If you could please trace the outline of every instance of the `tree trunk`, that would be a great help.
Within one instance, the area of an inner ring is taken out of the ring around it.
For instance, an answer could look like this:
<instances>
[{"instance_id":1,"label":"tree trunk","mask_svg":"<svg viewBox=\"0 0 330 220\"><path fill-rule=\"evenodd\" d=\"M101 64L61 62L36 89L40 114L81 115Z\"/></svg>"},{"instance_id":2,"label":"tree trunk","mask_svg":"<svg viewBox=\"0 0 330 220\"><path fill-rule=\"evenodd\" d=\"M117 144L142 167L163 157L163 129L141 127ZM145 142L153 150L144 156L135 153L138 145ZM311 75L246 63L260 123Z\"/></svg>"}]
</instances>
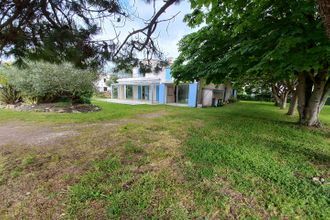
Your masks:
<instances>
[{"instance_id":1,"label":"tree trunk","mask_svg":"<svg viewBox=\"0 0 330 220\"><path fill-rule=\"evenodd\" d=\"M289 92L284 92L281 96L281 102L280 109L285 109L287 105L287 100Z\"/></svg>"},{"instance_id":2,"label":"tree trunk","mask_svg":"<svg viewBox=\"0 0 330 220\"><path fill-rule=\"evenodd\" d=\"M287 99L290 92L290 90L286 81L282 81L275 83L272 87L272 93L274 98L275 104L275 106L279 106L281 109L285 109L287 104Z\"/></svg>"},{"instance_id":3,"label":"tree trunk","mask_svg":"<svg viewBox=\"0 0 330 220\"><path fill-rule=\"evenodd\" d=\"M299 120L300 124L310 126L314 126L318 127L322 125L319 120L319 114L324 105L326 99L329 93L330 88L329 84L330 84L328 75L328 71L326 67L324 70L320 71L314 77L314 73L300 73L298 77L298 82L299 82L297 90L298 98L298 104Z\"/></svg>"},{"instance_id":4,"label":"tree trunk","mask_svg":"<svg viewBox=\"0 0 330 220\"><path fill-rule=\"evenodd\" d=\"M290 102L290 105L288 110L287 115L294 115L295 110L297 106L297 100L298 102L297 95L297 91L293 91L292 94Z\"/></svg>"},{"instance_id":5,"label":"tree trunk","mask_svg":"<svg viewBox=\"0 0 330 220\"><path fill-rule=\"evenodd\" d=\"M278 92L276 86L272 86L272 94L274 98L275 106L279 106L278 107L282 105L282 103L280 97L278 96Z\"/></svg>"}]
</instances>

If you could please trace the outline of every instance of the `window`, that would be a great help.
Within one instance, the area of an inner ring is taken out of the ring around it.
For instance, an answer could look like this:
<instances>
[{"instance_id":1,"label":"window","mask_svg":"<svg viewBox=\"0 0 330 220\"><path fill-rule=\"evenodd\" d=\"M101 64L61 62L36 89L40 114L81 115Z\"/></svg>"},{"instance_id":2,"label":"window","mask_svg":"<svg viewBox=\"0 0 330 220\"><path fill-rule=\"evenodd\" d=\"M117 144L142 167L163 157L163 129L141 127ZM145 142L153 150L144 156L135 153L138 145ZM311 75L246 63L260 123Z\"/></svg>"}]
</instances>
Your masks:
<instances>
[{"instance_id":1,"label":"window","mask_svg":"<svg viewBox=\"0 0 330 220\"><path fill-rule=\"evenodd\" d=\"M106 83L106 78L104 78L104 83Z\"/></svg>"},{"instance_id":2,"label":"window","mask_svg":"<svg viewBox=\"0 0 330 220\"><path fill-rule=\"evenodd\" d=\"M177 103L187 104L188 102L188 97L189 85L185 84L186 85L178 85L177 88Z\"/></svg>"},{"instance_id":3,"label":"window","mask_svg":"<svg viewBox=\"0 0 330 220\"><path fill-rule=\"evenodd\" d=\"M132 99L133 97L133 86L131 85L126 85L126 99Z\"/></svg>"},{"instance_id":4,"label":"window","mask_svg":"<svg viewBox=\"0 0 330 220\"><path fill-rule=\"evenodd\" d=\"M147 100L149 100L149 86L143 86L142 89L142 99Z\"/></svg>"},{"instance_id":5,"label":"window","mask_svg":"<svg viewBox=\"0 0 330 220\"><path fill-rule=\"evenodd\" d=\"M117 99L118 97L118 87L112 87L112 97L113 99Z\"/></svg>"},{"instance_id":6,"label":"window","mask_svg":"<svg viewBox=\"0 0 330 220\"><path fill-rule=\"evenodd\" d=\"M103 89L105 93L107 91L107 87L105 87Z\"/></svg>"}]
</instances>

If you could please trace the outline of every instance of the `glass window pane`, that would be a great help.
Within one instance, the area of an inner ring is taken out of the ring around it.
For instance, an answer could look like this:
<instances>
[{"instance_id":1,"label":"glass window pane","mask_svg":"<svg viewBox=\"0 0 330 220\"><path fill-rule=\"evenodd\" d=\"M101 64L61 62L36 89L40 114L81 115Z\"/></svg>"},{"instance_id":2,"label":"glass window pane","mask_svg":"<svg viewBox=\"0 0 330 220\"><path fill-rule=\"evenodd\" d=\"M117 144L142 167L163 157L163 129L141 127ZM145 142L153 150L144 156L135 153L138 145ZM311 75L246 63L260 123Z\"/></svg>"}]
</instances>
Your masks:
<instances>
[{"instance_id":1,"label":"glass window pane","mask_svg":"<svg viewBox=\"0 0 330 220\"><path fill-rule=\"evenodd\" d=\"M131 85L126 85L126 99L132 99L133 97L133 86Z\"/></svg>"},{"instance_id":2,"label":"glass window pane","mask_svg":"<svg viewBox=\"0 0 330 220\"><path fill-rule=\"evenodd\" d=\"M112 98L117 99L118 97L118 87L113 87L112 90Z\"/></svg>"},{"instance_id":3,"label":"glass window pane","mask_svg":"<svg viewBox=\"0 0 330 220\"><path fill-rule=\"evenodd\" d=\"M142 92L142 96L144 100L149 100L149 86L143 86Z\"/></svg>"},{"instance_id":4,"label":"glass window pane","mask_svg":"<svg viewBox=\"0 0 330 220\"><path fill-rule=\"evenodd\" d=\"M178 88L178 98L177 102L179 103L186 104L188 103L188 97L189 85L180 85L176 88Z\"/></svg>"}]
</instances>

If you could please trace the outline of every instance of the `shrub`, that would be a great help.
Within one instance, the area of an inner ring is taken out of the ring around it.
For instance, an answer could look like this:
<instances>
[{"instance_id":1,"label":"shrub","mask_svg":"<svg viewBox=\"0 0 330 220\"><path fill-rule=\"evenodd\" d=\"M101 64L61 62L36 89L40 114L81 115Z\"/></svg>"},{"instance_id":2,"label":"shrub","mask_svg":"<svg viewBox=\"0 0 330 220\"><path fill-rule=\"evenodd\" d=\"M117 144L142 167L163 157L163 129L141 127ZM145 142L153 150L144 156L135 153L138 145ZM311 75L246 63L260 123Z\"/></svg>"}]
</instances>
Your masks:
<instances>
[{"instance_id":1,"label":"shrub","mask_svg":"<svg viewBox=\"0 0 330 220\"><path fill-rule=\"evenodd\" d=\"M228 99L228 102L231 103L235 103L239 100L235 97L232 97Z\"/></svg>"},{"instance_id":2,"label":"shrub","mask_svg":"<svg viewBox=\"0 0 330 220\"><path fill-rule=\"evenodd\" d=\"M13 66L6 68L6 73L9 83L14 86L14 88L21 92L22 97L26 101L35 103L44 102L52 102L62 98L68 98L75 102L85 102L92 96L94 89L94 83L97 78L97 75L94 71L77 69L71 63L54 64L43 62L34 62L28 61L26 66L23 70Z\"/></svg>"},{"instance_id":3,"label":"shrub","mask_svg":"<svg viewBox=\"0 0 330 220\"><path fill-rule=\"evenodd\" d=\"M10 104L15 104L19 102L21 100L19 92L15 89L12 85L8 84L8 81L6 76L3 71L3 69L1 69L0 72L0 101L1 103Z\"/></svg>"},{"instance_id":4,"label":"shrub","mask_svg":"<svg viewBox=\"0 0 330 220\"><path fill-rule=\"evenodd\" d=\"M21 99L19 92L15 90L12 86L7 84L8 85L2 85L2 87L0 89L0 102L7 104L14 104L18 103Z\"/></svg>"}]
</instances>

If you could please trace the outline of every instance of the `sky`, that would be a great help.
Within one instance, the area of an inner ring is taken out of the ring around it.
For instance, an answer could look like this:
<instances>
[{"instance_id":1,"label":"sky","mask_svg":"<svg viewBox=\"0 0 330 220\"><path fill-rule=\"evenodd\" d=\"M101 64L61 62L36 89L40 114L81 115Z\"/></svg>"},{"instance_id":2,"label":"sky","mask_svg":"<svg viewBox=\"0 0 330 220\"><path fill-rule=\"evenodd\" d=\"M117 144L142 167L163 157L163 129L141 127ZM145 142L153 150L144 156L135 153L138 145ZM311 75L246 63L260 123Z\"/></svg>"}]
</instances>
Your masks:
<instances>
[{"instance_id":1,"label":"sky","mask_svg":"<svg viewBox=\"0 0 330 220\"><path fill-rule=\"evenodd\" d=\"M169 7L167 11L160 17L160 20L166 19L171 17L179 13L174 19L169 22L165 22L158 25L157 29L154 36L158 36L158 41L160 49L164 52L165 57L171 57L175 58L179 55L178 48L177 44L182 37L196 30L189 28L183 20L184 16L190 12L190 4L188 0L184 0L177 4L173 5ZM125 21L119 22L113 22L118 26L123 25L123 27L117 27L116 29L117 33L120 33L120 39L123 40L127 35L130 32L134 29L144 27L144 22L141 18L146 19L150 19L152 16L154 11L152 2L151 4L146 3L145 0L123 0L123 4L127 10L131 13L130 18ZM95 39L110 39L115 36L112 23L108 21L104 21L102 24L102 32ZM156 0L156 4L155 6L156 10L160 8L164 3L162 0Z\"/></svg>"},{"instance_id":2,"label":"sky","mask_svg":"<svg viewBox=\"0 0 330 220\"><path fill-rule=\"evenodd\" d=\"M189 28L183 20L184 16L190 12L190 4L188 0L180 0L182 1L178 4L171 5L168 9L160 18L161 20L169 18L179 13L176 17L169 22L160 23L157 28L154 34L158 37L158 44L165 57L171 57L176 58L179 54L177 44L182 37L196 30ZM131 31L145 26L143 19L150 19L154 12L153 4L151 3L147 4L145 0L119 0L121 1L125 11L128 11L130 15L128 19L117 22L117 18L115 16L111 21L108 19L101 21L101 32L97 36L93 37L98 40L106 40L114 38L116 36L112 24L116 25L117 34L120 33L119 39L123 40L127 35ZM163 0L155 0L155 7L157 11L164 3ZM9 57L1 57L6 61L11 61L15 59L11 56ZM109 68L107 64L105 69Z\"/></svg>"}]
</instances>

